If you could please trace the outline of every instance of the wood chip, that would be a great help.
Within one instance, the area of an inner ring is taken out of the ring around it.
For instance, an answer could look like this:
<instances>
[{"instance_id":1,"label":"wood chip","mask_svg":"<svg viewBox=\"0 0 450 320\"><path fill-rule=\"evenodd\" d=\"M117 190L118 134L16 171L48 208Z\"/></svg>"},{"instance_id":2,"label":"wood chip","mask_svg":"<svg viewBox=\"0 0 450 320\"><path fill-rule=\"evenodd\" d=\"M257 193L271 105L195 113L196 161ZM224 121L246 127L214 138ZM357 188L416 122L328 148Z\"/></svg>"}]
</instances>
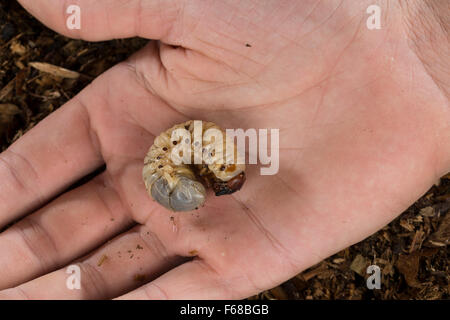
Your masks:
<instances>
[{"instance_id":1,"label":"wood chip","mask_svg":"<svg viewBox=\"0 0 450 320\"><path fill-rule=\"evenodd\" d=\"M13 80L12 80L5 86L0 90L0 101L2 101L7 96L11 93L14 88L15 83L16 79L15 77Z\"/></svg>"},{"instance_id":2,"label":"wood chip","mask_svg":"<svg viewBox=\"0 0 450 320\"><path fill-rule=\"evenodd\" d=\"M358 254L352 262L350 266L350 269L358 274L363 277L366 275L366 269L369 264L369 262L366 258L359 254Z\"/></svg>"},{"instance_id":3,"label":"wood chip","mask_svg":"<svg viewBox=\"0 0 450 320\"><path fill-rule=\"evenodd\" d=\"M4 136L8 136L11 138L12 133L11 130L15 125L14 125L16 117L16 116L21 114L22 112L20 108L13 104L0 104L0 141L1 139L2 141Z\"/></svg>"},{"instance_id":4,"label":"wood chip","mask_svg":"<svg viewBox=\"0 0 450 320\"><path fill-rule=\"evenodd\" d=\"M24 55L26 52L27 51L25 46L24 46L17 41L13 41L10 46L10 49L12 53L20 55Z\"/></svg>"},{"instance_id":5,"label":"wood chip","mask_svg":"<svg viewBox=\"0 0 450 320\"><path fill-rule=\"evenodd\" d=\"M398 262L397 260L396 266L401 274L403 275L405 279L407 284L411 287L418 287L419 285L417 280L417 276L419 269L420 255L415 253L408 255L399 255Z\"/></svg>"},{"instance_id":6,"label":"wood chip","mask_svg":"<svg viewBox=\"0 0 450 320\"><path fill-rule=\"evenodd\" d=\"M346 260L343 258L336 258L332 260L333 263L338 264L342 263Z\"/></svg>"},{"instance_id":7,"label":"wood chip","mask_svg":"<svg viewBox=\"0 0 450 320\"><path fill-rule=\"evenodd\" d=\"M299 276L301 280L307 281L315 277L325 273L328 273L328 266L325 264L327 263L322 262L316 267L315 267L308 271L306 271L299 275Z\"/></svg>"},{"instance_id":8,"label":"wood chip","mask_svg":"<svg viewBox=\"0 0 450 320\"><path fill-rule=\"evenodd\" d=\"M446 214L443 220L440 224L437 231L430 236L429 239L432 244L436 246L441 246L446 245L450 243L450 214Z\"/></svg>"},{"instance_id":9,"label":"wood chip","mask_svg":"<svg viewBox=\"0 0 450 320\"><path fill-rule=\"evenodd\" d=\"M410 222L405 219L401 219L400 222L400 226L407 230L411 232L412 231L414 231L414 227Z\"/></svg>"},{"instance_id":10,"label":"wood chip","mask_svg":"<svg viewBox=\"0 0 450 320\"><path fill-rule=\"evenodd\" d=\"M416 250L420 248L423 242L424 238L424 232L421 230L417 230L413 238L409 251L409 253L411 253Z\"/></svg>"},{"instance_id":11,"label":"wood chip","mask_svg":"<svg viewBox=\"0 0 450 320\"><path fill-rule=\"evenodd\" d=\"M422 216L431 217L435 216L435 211L433 207L429 206L426 207L419 210L421 211L419 212Z\"/></svg>"},{"instance_id":12,"label":"wood chip","mask_svg":"<svg viewBox=\"0 0 450 320\"><path fill-rule=\"evenodd\" d=\"M21 113L21 112L20 108L13 104L0 104L0 119L8 119L13 116Z\"/></svg>"},{"instance_id":13,"label":"wood chip","mask_svg":"<svg viewBox=\"0 0 450 320\"><path fill-rule=\"evenodd\" d=\"M284 289L280 286L279 286L269 290L269 291L273 298L277 300L287 300L288 298L288 296Z\"/></svg>"},{"instance_id":14,"label":"wood chip","mask_svg":"<svg viewBox=\"0 0 450 320\"><path fill-rule=\"evenodd\" d=\"M66 69L61 67L46 63L40 62L30 62L29 65L34 68L42 72L50 74L58 77L70 79L76 79L80 77L80 73Z\"/></svg>"}]
</instances>

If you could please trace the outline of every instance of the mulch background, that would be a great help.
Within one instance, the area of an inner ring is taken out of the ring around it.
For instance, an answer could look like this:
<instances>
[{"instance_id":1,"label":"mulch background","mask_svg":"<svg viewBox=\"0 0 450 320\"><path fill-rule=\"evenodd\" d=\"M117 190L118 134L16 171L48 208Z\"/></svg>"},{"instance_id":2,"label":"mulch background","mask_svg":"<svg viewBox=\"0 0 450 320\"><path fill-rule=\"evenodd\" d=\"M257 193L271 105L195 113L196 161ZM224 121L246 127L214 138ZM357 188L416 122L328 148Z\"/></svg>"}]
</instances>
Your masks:
<instances>
[{"instance_id":1,"label":"mulch background","mask_svg":"<svg viewBox=\"0 0 450 320\"><path fill-rule=\"evenodd\" d=\"M450 299L448 246L450 235L450 174L444 177L421 198L393 222L367 239L340 252L312 267L274 289L263 292L249 299ZM14 1L0 2L0 153L37 123L80 91L97 76L143 46L148 41L140 39L115 40L106 42L90 43L69 39L54 33L33 18ZM366 267L375 264L381 268L381 290L369 290L366 286ZM52 68L45 64L32 67L33 62L45 63L75 71L76 75Z\"/></svg>"}]
</instances>

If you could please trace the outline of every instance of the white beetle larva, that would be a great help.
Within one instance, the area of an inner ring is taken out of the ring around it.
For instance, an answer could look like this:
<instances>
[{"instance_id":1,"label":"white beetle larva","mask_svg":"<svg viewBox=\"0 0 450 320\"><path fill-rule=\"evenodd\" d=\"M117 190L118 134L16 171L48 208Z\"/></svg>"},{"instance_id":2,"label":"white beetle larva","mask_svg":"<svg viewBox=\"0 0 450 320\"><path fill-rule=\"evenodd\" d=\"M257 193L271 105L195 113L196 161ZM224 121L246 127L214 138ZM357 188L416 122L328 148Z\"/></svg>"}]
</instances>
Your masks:
<instances>
[{"instance_id":1,"label":"white beetle larva","mask_svg":"<svg viewBox=\"0 0 450 320\"><path fill-rule=\"evenodd\" d=\"M196 121L192 120L176 125L165 131L155 138L154 142L144 160L143 177L146 188L151 197L166 208L175 211L188 211L196 209L204 204L206 197L205 187L211 187L217 196L233 193L241 188L245 180L245 165L237 163L238 154L233 141L227 141L223 130L212 122ZM196 140L199 132L201 141ZM200 153L200 160L194 157ZM200 128L201 132L194 131ZM223 145L218 143L223 140Z\"/></svg>"}]
</instances>

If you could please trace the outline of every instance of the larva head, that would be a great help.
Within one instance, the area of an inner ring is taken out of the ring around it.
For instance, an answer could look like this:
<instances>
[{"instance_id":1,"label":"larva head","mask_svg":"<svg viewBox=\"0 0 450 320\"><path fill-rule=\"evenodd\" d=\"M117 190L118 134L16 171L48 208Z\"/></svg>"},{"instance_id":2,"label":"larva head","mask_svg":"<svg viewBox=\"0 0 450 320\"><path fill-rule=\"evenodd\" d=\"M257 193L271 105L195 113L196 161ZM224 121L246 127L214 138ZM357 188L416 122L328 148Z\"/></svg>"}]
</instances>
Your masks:
<instances>
[{"instance_id":1,"label":"larva head","mask_svg":"<svg viewBox=\"0 0 450 320\"><path fill-rule=\"evenodd\" d=\"M174 211L191 211L198 208L204 204L206 197L206 193L205 189L201 183L192 180L186 177L180 177L172 191L165 177L160 177L151 185L151 195L153 199L168 209Z\"/></svg>"},{"instance_id":2,"label":"larva head","mask_svg":"<svg viewBox=\"0 0 450 320\"><path fill-rule=\"evenodd\" d=\"M217 179L212 183L212 187L214 191L216 196L231 194L241 189L245 181L246 177L244 172L242 172L230 180L228 181L224 181Z\"/></svg>"}]
</instances>

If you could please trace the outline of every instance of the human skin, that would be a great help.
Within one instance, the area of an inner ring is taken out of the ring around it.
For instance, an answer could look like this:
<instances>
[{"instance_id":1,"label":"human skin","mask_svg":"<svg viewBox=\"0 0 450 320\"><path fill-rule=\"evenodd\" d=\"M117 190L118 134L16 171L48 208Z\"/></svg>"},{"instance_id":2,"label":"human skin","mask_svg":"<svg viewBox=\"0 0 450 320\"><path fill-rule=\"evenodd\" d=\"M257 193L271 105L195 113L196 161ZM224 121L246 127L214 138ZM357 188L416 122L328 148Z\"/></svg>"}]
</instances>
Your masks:
<instances>
[{"instance_id":1,"label":"human skin","mask_svg":"<svg viewBox=\"0 0 450 320\"><path fill-rule=\"evenodd\" d=\"M448 64L448 38L438 16L447 7L437 0L435 8L421 6L420 2L374 1L197 1L105 1L77 0L82 12L82 30L66 30L65 1L21 0L21 4L47 26L65 35L90 41L138 36L155 40L127 60L100 76L82 92L32 129L0 155L0 227L20 217L24 218L0 234L0 290L1 299L98 299L107 298L140 299L240 299L271 288L327 257L367 237L389 223L417 199L450 168L450 122ZM261 177L258 166L249 165L244 189L230 196L208 198L205 206L194 213L170 213L149 198L142 180L143 159L155 136L172 125L191 119L205 119L226 128L280 128L280 173ZM66 289L66 267L76 262L81 268L82 290ZM368 30L366 8L375 2L382 8L382 29ZM106 163L106 170L89 182L59 196L66 187ZM147 284L135 282L135 275L146 275ZM430 27L434 36L426 38Z\"/></svg>"}]
</instances>

